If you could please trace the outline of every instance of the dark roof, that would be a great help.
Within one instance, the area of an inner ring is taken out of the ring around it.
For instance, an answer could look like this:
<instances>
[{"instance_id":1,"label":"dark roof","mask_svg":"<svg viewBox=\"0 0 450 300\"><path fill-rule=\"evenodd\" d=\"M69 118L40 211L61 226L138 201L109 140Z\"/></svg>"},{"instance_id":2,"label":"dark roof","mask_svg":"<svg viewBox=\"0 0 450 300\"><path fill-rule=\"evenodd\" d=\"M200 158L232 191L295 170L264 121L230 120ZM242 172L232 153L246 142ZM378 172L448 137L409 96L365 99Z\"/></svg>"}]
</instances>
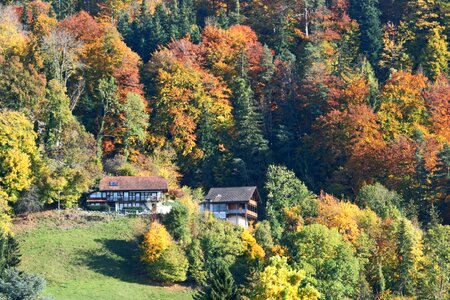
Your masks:
<instances>
[{"instance_id":1,"label":"dark roof","mask_svg":"<svg viewBox=\"0 0 450 300\"><path fill-rule=\"evenodd\" d=\"M168 191L168 184L166 179L162 177L156 176L138 177L140 176L107 176L100 180L99 189L101 191L116 191L139 190L157 190Z\"/></svg>"},{"instance_id":2,"label":"dark roof","mask_svg":"<svg viewBox=\"0 0 450 300\"><path fill-rule=\"evenodd\" d=\"M205 198L206 201L217 202L242 202L249 201L257 190L256 186L251 186L249 187L237 187L215 188L211 188ZM259 195L257 195L257 200L259 200Z\"/></svg>"}]
</instances>

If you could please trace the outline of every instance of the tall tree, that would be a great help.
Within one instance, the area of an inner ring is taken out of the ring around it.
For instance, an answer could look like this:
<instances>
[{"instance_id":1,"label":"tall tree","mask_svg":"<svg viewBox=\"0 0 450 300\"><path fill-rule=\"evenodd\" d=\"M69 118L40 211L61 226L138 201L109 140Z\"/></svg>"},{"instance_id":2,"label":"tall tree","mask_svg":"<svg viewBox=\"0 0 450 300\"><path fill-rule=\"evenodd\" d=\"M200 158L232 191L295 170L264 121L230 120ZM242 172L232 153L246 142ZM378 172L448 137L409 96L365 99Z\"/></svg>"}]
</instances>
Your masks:
<instances>
[{"instance_id":1,"label":"tall tree","mask_svg":"<svg viewBox=\"0 0 450 300\"><path fill-rule=\"evenodd\" d=\"M237 77L233 83L233 93L234 115L236 123L236 139L235 152L236 156L242 159L244 163L244 178L246 178L247 184L253 184L261 182L261 178L263 175L269 159L269 149L268 142L263 133L263 126L261 113L257 109L253 93L247 80L242 77Z\"/></svg>"},{"instance_id":2,"label":"tall tree","mask_svg":"<svg viewBox=\"0 0 450 300\"><path fill-rule=\"evenodd\" d=\"M352 18L356 19L360 25L361 37L361 49L365 55L366 55L373 66L378 66L379 55L382 48L382 37L380 17L381 13L378 6L379 5L378 0L351 0L350 14Z\"/></svg>"},{"instance_id":3,"label":"tall tree","mask_svg":"<svg viewBox=\"0 0 450 300\"><path fill-rule=\"evenodd\" d=\"M0 111L0 187L8 196L10 201L15 201L21 191L29 188L33 182L38 170L39 154L36 144L36 134L33 130L32 124L29 120L23 113L10 111Z\"/></svg>"},{"instance_id":4,"label":"tall tree","mask_svg":"<svg viewBox=\"0 0 450 300\"><path fill-rule=\"evenodd\" d=\"M148 124L148 116L145 105L142 98L138 95L133 93L128 93L126 101L123 106L124 122L124 135L123 140L125 156L127 159L129 155L129 149L131 145L136 144L145 140L146 135L146 131Z\"/></svg>"}]
</instances>

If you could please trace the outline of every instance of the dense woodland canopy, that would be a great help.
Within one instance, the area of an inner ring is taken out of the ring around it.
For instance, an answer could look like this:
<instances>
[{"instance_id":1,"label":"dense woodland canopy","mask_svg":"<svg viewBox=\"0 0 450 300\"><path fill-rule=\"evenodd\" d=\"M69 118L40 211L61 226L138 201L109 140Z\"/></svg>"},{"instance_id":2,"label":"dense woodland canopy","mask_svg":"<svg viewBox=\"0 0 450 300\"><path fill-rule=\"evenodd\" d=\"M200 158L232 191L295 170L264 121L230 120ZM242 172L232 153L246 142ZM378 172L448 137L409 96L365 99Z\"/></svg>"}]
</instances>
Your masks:
<instances>
[{"instance_id":1,"label":"dense woodland canopy","mask_svg":"<svg viewBox=\"0 0 450 300\"><path fill-rule=\"evenodd\" d=\"M80 206L83 195L93 189L102 174L129 175L160 175L168 178L175 196L180 185L206 189L213 186L257 185L265 199L259 215L266 219L247 239L255 235L267 254L274 245L277 254L266 261L253 297L260 300L278 296L270 290L272 276L286 277L286 296L295 291L313 300L316 292L328 299L382 294L386 290L402 295L435 295L429 299L445 299L449 294L449 230L450 216L450 3L446 0L143 0L62 0L51 2L2 0L0 11L0 191L1 227L8 232L10 216L60 204L64 207ZM206 232L189 244L192 251L203 251L206 266L213 237ZM223 282L212 281L223 289L238 279L227 261L217 278L229 278ZM323 252L336 256L336 261L323 261ZM205 273L188 273L202 283ZM237 246L228 253L238 256L244 251ZM172 246L170 255L175 256L180 247ZM307 246L312 240L319 244L313 250ZM223 234L231 229L215 228ZM216 262L206 268L213 271Z\"/></svg>"}]
</instances>

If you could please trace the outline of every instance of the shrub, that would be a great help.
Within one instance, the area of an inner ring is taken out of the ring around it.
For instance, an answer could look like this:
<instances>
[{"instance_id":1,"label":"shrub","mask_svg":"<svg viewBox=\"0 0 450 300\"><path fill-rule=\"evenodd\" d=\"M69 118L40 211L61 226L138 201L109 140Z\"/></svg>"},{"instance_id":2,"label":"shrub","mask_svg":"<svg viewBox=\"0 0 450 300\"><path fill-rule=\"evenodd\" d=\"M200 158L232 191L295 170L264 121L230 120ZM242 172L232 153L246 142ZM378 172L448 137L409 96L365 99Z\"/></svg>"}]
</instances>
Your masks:
<instances>
[{"instance_id":1,"label":"shrub","mask_svg":"<svg viewBox=\"0 0 450 300\"><path fill-rule=\"evenodd\" d=\"M15 238L10 234L0 234L0 275L7 269L18 266L20 262L20 258L21 256L19 252L19 245Z\"/></svg>"},{"instance_id":2,"label":"shrub","mask_svg":"<svg viewBox=\"0 0 450 300\"><path fill-rule=\"evenodd\" d=\"M45 280L37 275L20 272L16 268L11 268L6 270L0 279L0 299L14 300L33 299L43 299L39 297L39 296L45 285Z\"/></svg>"},{"instance_id":3,"label":"shrub","mask_svg":"<svg viewBox=\"0 0 450 300\"><path fill-rule=\"evenodd\" d=\"M172 244L172 240L170 235L164 226L155 221L150 224L150 228L148 232L144 235L144 239L141 245L142 253L141 260L146 263L151 263L158 259L164 250L165 250Z\"/></svg>"},{"instance_id":4,"label":"shrub","mask_svg":"<svg viewBox=\"0 0 450 300\"><path fill-rule=\"evenodd\" d=\"M155 280L167 283L181 282L186 280L188 267L189 265L185 255L178 245L172 242L172 244L162 252L158 259L147 265L147 269L152 279Z\"/></svg>"},{"instance_id":5,"label":"shrub","mask_svg":"<svg viewBox=\"0 0 450 300\"><path fill-rule=\"evenodd\" d=\"M146 265L149 274L153 280L169 283L178 282L186 280L186 276L189 265L184 253L172 239L165 227L156 221L151 223L149 231L145 235L141 247L143 252L141 259Z\"/></svg>"},{"instance_id":6,"label":"shrub","mask_svg":"<svg viewBox=\"0 0 450 300\"><path fill-rule=\"evenodd\" d=\"M188 208L184 205L178 202L174 202L171 210L168 214L163 217L163 223L174 239L178 241L184 241L188 242L189 236L189 213Z\"/></svg>"}]
</instances>

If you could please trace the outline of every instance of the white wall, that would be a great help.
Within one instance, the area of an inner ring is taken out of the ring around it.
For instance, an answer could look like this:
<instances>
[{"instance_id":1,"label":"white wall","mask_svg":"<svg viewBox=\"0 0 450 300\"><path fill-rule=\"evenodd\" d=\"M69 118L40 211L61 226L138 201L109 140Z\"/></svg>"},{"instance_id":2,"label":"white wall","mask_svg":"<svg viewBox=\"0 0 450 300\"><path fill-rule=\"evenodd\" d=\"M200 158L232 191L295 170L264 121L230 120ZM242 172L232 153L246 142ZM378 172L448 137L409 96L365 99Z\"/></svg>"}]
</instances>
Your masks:
<instances>
[{"instance_id":1,"label":"white wall","mask_svg":"<svg viewBox=\"0 0 450 300\"><path fill-rule=\"evenodd\" d=\"M234 216L229 216L227 219L227 220L235 225L241 226L245 228L248 228L248 222L246 222L245 217L236 215Z\"/></svg>"}]
</instances>

